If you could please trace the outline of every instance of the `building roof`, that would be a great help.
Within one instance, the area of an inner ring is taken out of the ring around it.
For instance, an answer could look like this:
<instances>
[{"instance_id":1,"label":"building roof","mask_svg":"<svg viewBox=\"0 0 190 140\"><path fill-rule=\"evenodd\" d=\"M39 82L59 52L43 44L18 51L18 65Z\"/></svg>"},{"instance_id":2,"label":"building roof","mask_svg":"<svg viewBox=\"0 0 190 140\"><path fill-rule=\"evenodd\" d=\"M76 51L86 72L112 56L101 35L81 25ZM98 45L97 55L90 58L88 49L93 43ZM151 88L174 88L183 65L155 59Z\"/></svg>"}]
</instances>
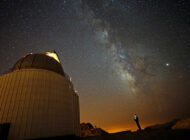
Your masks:
<instances>
[{"instance_id":1,"label":"building roof","mask_svg":"<svg viewBox=\"0 0 190 140\"><path fill-rule=\"evenodd\" d=\"M65 76L65 74L63 70L58 57L56 53L54 52L56 51L48 51L50 52L40 53L32 54L28 54L24 56L16 62L17 63L13 66L12 71L23 69L43 69L53 71L62 75ZM52 56L49 54L52 53ZM53 57L56 56L56 58Z\"/></svg>"}]
</instances>

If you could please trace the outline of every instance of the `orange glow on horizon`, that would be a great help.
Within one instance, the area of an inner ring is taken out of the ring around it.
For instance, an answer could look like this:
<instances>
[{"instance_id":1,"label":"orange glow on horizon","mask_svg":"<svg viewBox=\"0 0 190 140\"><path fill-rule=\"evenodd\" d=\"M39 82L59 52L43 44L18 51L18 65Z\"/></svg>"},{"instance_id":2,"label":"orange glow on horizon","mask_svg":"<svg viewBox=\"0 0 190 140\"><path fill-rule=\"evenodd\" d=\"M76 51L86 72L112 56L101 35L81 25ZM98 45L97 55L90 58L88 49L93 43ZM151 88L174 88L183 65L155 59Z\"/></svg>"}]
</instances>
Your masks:
<instances>
[{"instance_id":1,"label":"orange glow on horizon","mask_svg":"<svg viewBox=\"0 0 190 140\"><path fill-rule=\"evenodd\" d=\"M122 128L112 128L110 129L104 129L108 132L111 133L115 133L124 131L128 131L126 129Z\"/></svg>"},{"instance_id":2,"label":"orange glow on horizon","mask_svg":"<svg viewBox=\"0 0 190 140\"><path fill-rule=\"evenodd\" d=\"M136 131L137 130L137 126L133 125L119 125L121 126L117 126L107 127L103 128L104 130L110 133L115 133L125 131Z\"/></svg>"},{"instance_id":3,"label":"orange glow on horizon","mask_svg":"<svg viewBox=\"0 0 190 140\"><path fill-rule=\"evenodd\" d=\"M108 132L111 133L115 133L125 131L137 131L138 129L135 123L134 124L128 125L123 125L108 127L104 127L103 129ZM144 129L149 126L155 125L158 124L167 123L165 122L150 122L152 123L141 124L141 128Z\"/></svg>"}]
</instances>

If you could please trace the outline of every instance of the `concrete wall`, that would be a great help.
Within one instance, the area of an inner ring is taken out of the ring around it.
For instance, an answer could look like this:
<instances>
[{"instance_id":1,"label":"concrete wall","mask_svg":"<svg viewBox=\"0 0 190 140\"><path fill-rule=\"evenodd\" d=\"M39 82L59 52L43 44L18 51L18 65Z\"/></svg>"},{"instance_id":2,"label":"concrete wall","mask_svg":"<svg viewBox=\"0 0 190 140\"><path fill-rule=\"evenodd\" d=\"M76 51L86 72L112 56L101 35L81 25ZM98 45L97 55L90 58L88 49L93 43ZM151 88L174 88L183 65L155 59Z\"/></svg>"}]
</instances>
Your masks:
<instances>
[{"instance_id":1,"label":"concrete wall","mask_svg":"<svg viewBox=\"0 0 190 140\"><path fill-rule=\"evenodd\" d=\"M5 123L11 123L9 135L9 140L18 139L35 138L56 136L73 134L80 135L79 102L78 95L74 91L70 85L70 81L61 75L54 72L45 70L37 69L24 69L5 74L0 77L0 124Z\"/></svg>"}]
</instances>

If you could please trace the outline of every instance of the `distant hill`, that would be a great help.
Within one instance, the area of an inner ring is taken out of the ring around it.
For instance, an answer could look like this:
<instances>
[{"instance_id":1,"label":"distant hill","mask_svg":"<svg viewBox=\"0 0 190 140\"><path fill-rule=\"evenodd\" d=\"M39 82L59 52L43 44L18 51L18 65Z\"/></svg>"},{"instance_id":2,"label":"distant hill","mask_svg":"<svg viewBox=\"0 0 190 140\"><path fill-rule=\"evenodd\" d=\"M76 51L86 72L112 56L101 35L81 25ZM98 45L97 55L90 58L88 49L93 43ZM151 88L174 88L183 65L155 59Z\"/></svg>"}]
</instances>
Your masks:
<instances>
[{"instance_id":1,"label":"distant hill","mask_svg":"<svg viewBox=\"0 0 190 140\"><path fill-rule=\"evenodd\" d=\"M175 125L179 120L180 119L175 119L171 121L166 123L161 124L157 124L150 126L146 127L145 130L154 129L171 129L173 125Z\"/></svg>"},{"instance_id":2,"label":"distant hill","mask_svg":"<svg viewBox=\"0 0 190 140\"><path fill-rule=\"evenodd\" d=\"M109 133L104 130L103 129L94 127L91 123L82 123L80 124L81 130L81 137L97 136L99 136L107 135Z\"/></svg>"},{"instance_id":3,"label":"distant hill","mask_svg":"<svg viewBox=\"0 0 190 140\"><path fill-rule=\"evenodd\" d=\"M190 118L185 119L181 120L180 120L175 123L172 127L172 130L183 129L190 129Z\"/></svg>"},{"instance_id":4,"label":"distant hill","mask_svg":"<svg viewBox=\"0 0 190 140\"><path fill-rule=\"evenodd\" d=\"M152 129L170 129L175 130L179 129L177 130L182 129L190 129L190 118L186 118L188 119L175 119L169 122L161 124L158 124L146 127L145 130Z\"/></svg>"}]
</instances>

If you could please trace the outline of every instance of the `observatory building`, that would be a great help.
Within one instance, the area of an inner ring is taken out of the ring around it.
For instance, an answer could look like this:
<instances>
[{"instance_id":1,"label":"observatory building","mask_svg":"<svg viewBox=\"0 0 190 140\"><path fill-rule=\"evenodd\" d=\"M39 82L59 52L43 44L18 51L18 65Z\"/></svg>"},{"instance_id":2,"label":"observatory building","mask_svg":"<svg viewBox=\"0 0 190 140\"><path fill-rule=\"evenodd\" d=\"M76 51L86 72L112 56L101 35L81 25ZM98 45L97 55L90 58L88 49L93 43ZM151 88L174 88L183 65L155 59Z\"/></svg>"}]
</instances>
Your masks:
<instances>
[{"instance_id":1,"label":"observatory building","mask_svg":"<svg viewBox=\"0 0 190 140\"><path fill-rule=\"evenodd\" d=\"M44 53L28 54L19 59L13 67L11 72L4 74L0 76L0 140L6 137L10 140L17 140L49 137L71 135L80 136L79 102L79 98L73 87L70 77L64 73L59 59L55 51L49 51Z\"/></svg>"}]
</instances>

